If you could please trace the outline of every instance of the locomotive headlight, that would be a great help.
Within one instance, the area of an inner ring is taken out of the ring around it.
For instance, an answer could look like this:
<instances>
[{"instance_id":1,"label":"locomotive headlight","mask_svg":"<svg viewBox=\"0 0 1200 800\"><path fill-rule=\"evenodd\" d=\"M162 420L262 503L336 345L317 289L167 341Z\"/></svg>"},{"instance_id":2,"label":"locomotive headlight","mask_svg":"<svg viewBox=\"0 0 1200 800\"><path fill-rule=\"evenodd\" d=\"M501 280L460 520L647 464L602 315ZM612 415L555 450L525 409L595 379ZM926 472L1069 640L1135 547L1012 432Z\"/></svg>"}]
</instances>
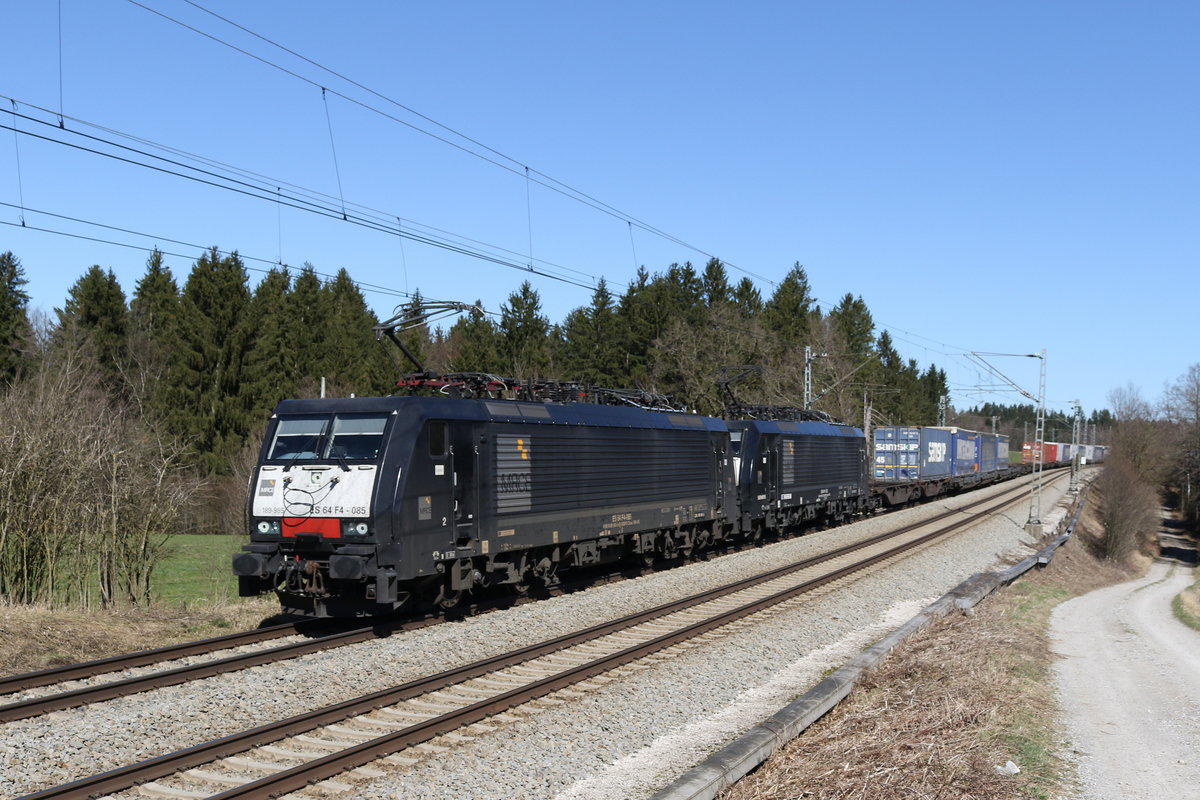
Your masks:
<instances>
[{"instance_id":1,"label":"locomotive headlight","mask_svg":"<svg viewBox=\"0 0 1200 800\"><path fill-rule=\"evenodd\" d=\"M355 532L360 535L365 535L368 533L369 527L367 523L363 522L358 522L354 527Z\"/></svg>"},{"instance_id":2,"label":"locomotive headlight","mask_svg":"<svg viewBox=\"0 0 1200 800\"><path fill-rule=\"evenodd\" d=\"M350 536L365 536L369 534L370 528L368 522L361 520L356 521L352 520L344 520L342 524L342 529L343 535Z\"/></svg>"},{"instance_id":3,"label":"locomotive headlight","mask_svg":"<svg viewBox=\"0 0 1200 800\"><path fill-rule=\"evenodd\" d=\"M281 530L280 522L277 520L260 520L255 527L260 534L268 535L272 534L276 535L280 534Z\"/></svg>"},{"instance_id":4,"label":"locomotive headlight","mask_svg":"<svg viewBox=\"0 0 1200 800\"><path fill-rule=\"evenodd\" d=\"M269 522L265 521L260 521L257 526L260 533L267 534L271 532L271 526Z\"/></svg>"}]
</instances>

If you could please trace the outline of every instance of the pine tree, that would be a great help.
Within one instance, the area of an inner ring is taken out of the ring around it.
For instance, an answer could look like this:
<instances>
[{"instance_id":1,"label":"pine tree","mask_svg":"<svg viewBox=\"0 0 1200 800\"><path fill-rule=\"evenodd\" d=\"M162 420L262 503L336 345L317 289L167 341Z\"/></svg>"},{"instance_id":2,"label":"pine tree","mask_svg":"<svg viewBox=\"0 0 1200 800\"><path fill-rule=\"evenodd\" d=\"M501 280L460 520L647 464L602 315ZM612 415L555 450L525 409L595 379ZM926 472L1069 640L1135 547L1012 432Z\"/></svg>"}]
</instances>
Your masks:
<instances>
[{"instance_id":1,"label":"pine tree","mask_svg":"<svg viewBox=\"0 0 1200 800\"><path fill-rule=\"evenodd\" d=\"M657 342L676 325L681 323L698 330L706 317L708 307L705 302L704 284L690 263L681 264L673 263L664 274L655 274L652 279L642 268L621 301L618 314L624 334L623 348L625 352L624 384L630 386L649 386Z\"/></svg>"},{"instance_id":2,"label":"pine tree","mask_svg":"<svg viewBox=\"0 0 1200 800\"><path fill-rule=\"evenodd\" d=\"M859 358L865 358L871 355L874 338L874 324L873 319L862 298L847 293L829 314L834 327L842 336L850 354Z\"/></svg>"},{"instance_id":3,"label":"pine tree","mask_svg":"<svg viewBox=\"0 0 1200 800\"><path fill-rule=\"evenodd\" d=\"M134 295L130 303L130 332L143 334L154 340L166 335L172 329L178 313L179 291L170 269L163 264L163 253L155 249L148 258L146 272L136 285Z\"/></svg>"},{"instance_id":4,"label":"pine tree","mask_svg":"<svg viewBox=\"0 0 1200 800\"><path fill-rule=\"evenodd\" d=\"M937 424L941 399L949 394L949 387L945 371L931 364L927 371L921 376L920 383L921 387L923 415L916 424L923 424L932 425Z\"/></svg>"},{"instance_id":5,"label":"pine tree","mask_svg":"<svg viewBox=\"0 0 1200 800\"><path fill-rule=\"evenodd\" d=\"M663 319L655 338L661 335L676 319L681 318L691 325L698 324L705 316L705 284L690 262L686 262L682 265L673 262L664 275L656 276L651 287L652 294L656 294L664 312Z\"/></svg>"},{"instance_id":6,"label":"pine tree","mask_svg":"<svg viewBox=\"0 0 1200 800\"><path fill-rule=\"evenodd\" d=\"M264 420L278 401L296 393L299 376L292 348L289 296L291 276L286 267L271 269L255 289L247 311L245 327L250 340L250 347L246 357L245 384L252 416Z\"/></svg>"},{"instance_id":7,"label":"pine tree","mask_svg":"<svg viewBox=\"0 0 1200 800\"><path fill-rule=\"evenodd\" d=\"M621 341L622 358L616 382L621 386L630 387L638 386L648 380L650 345L656 335L657 312L649 292L650 276L645 267L640 267L618 303L617 312Z\"/></svg>"},{"instance_id":8,"label":"pine tree","mask_svg":"<svg viewBox=\"0 0 1200 800\"><path fill-rule=\"evenodd\" d=\"M156 249L149 255L146 272L136 285L130 305L129 322L130 389L134 400L141 405L143 415L161 419L165 418L169 400L165 380L177 351L176 335L179 313L179 289L170 270L163 263L162 253Z\"/></svg>"},{"instance_id":9,"label":"pine tree","mask_svg":"<svg viewBox=\"0 0 1200 800\"><path fill-rule=\"evenodd\" d=\"M396 370L384 347L393 345L377 341L373 328L379 321L367 305L360 290L343 267L325 288L325 301L327 333L321 346L322 357L319 361L322 370L343 392L361 395L380 395L390 393L395 386ZM423 337L421 331L413 331L410 340L423 353L428 347L428 334L426 329ZM419 293L414 297L414 302L420 303Z\"/></svg>"},{"instance_id":10,"label":"pine tree","mask_svg":"<svg viewBox=\"0 0 1200 800\"><path fill-rule=\"evenodd\" d=\"M754 285L750 278L744 277L731 292L731 300L743 318L753 318L763 314L764 305L760 291Z\"/></svg>"},{"instance_id":11,"label":"pine tree","mask_svg":"<svg viewBox=\"0 0 1200 800\"><path fill-rule=\"evenodd\" d=\"M591 306L575 309L569 313L561 328L563 377L575 379L596 386L616 386L622 362L621 341L615 302L602 278L594 291Z\"/></svg>"},{"instance_id":12,"label":"pine tree","mask_svg":"<svg viewBox=\"0 0 1200 800\"><path fill-rule=\"evenodd\" d=\"M791 348L811 343L811 319L814 313L814 302L806 272L797 261L764 306L763 317L767 329L776 335L784 348Z\"/></svg>"},{"instance_id":13,"label":"pine tree","mask_svg":"<svg viewBox=\"0 0 1200 800\"><path fill-rule=\"evenodd\" d=\"M702 280L704 297L707 305L711 307L729 302L731 298L731 289L729 285L727 272L723 263L718 259L714 257L707 262Z\"/></svg>"},{"instance_id":14,"label":"pine tree","mask_svg":"<svg viewBox=\"0 0 1200 800\"><path fill-rule=\"evenodd\" d=\"M917 425L924 416L925 407L919 384L919 371L914 360L905 362L896 350L889 332L885 330L880 333L875 346L877 356L874 364L868 366L863 370L867 375L866 382L873 384L872 401L876 410L883 419L892 424Z\"/></svg>"},{"instance_id":15,"label":"pine tree","mask_svg":"<svg viewBox=\"0 0 1200 800\"><path fill-rule=\"evenodd\" d=\"M448 369L453 372L476 372L495 373L503 370L499 364L499 345L497 328L482 309L482 302L478 300L465 317L460 317L451 328L449 332L451 356L449 360Z\"/></svg>"},{"instance_id":16,"label":"pine tree","mask_svg":"<svg viewBox=\"0 0 1200 800\"><path fill-rule=\"evenodd\" d=\"M928 422L924 421L930 418L930 410L924 400L924 393L921 386L921 374L919 365L916 359L909 358L902 370L899 381L899 390L898 417L906 424L932 424L936 423L936 416Z\"/></svg>"},{"instance_id":17,"label":"pine tree","mask_svg":"<svg viewBox=\"0 0 1200 800\"><path fill-rule=\"evenodd\" d=\"M507 303L502 305L499 329L502 357L505 369L511 376L521 379L546 377L550 359L548 336L550 329L549 321L541 312L540 296L526 280L517 292L511 293Z\"/></svg>"},{"instance_id":18,"label":"pine tree","mask_svg":"<svg viewBox=\"0 0 1200 800\"><path fill-rule=\"evenodd\" d=\"M20 262L10 250L0 255L0 384L11 383L20 377L29 364L28 353L32 345L32 328L27 314L28 294L21 288L28 283Z\"/></svg>"},{"instance_id":19,"label":"pine tree","mask_svg":"<svg viewBox=\"0 0 1200 800\"><path fill-rule=\"evenodd\" d=\"M186 438L197 461L209 473L228 473L231 458L241 446L250 425L253 401L243 382L249 345L246 318L250 300L247 275L240 257L235 253L222 257L215 246L197 260L183 288L175 336L179 349L179 356L169 373L171 405L168 421L173 431Z\"/></svg>"},{"instance_id":20,"label":"pine tree","mask_svg":"<svg viewBox=\"0 0 1200 800\"><path fill-rule=\"evenodd\" d=\"M312 264L305 263L294 281L289 296L288 324L291 332L290 356L294 370L302 385L308 385L311 391L319 383L325 363L323 342L328 326L327 293Z\"/></svg>"},{"instance_id":21,"label":"pine tree","mask_svg":"<svg viewBox=\"0 0 1200 800\"><path fill-rule=\"evenodd\" d=\"M125 295L111 268L106 272L95 264L69 289L68 297L63 309L57 309L59 336L81 335L90 343L106 383L110 389L117 389L122 381L122 375L128 360L128 312Z\"/></svg>"}]
</instances>

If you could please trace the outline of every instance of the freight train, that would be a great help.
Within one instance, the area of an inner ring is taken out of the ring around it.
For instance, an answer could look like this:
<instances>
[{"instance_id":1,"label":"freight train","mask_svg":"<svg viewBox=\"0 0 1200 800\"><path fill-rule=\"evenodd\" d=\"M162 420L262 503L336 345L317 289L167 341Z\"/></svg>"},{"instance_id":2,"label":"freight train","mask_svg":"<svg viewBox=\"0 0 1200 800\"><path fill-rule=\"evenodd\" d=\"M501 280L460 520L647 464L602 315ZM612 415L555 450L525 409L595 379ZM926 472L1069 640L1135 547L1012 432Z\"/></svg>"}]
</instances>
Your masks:
<instances>
[{"instance_id":1,"label":"freight train","mask_svg":"<svg viewBox=\"0 0 1200 800\"><path fill-rule=\"evenodd\" d=\"M871 457L861 429L820 419L723 419L680 412L585 402L530 402L485 398L397 397L283 400L272 416L251 482L247 506L250 540L232 560L242 597L275 591L285 611L322 616L360 616L455 605L475 590L502 585L524 593L533 585L553 585L565 569L623 561L641 565L681 559L724 544L751 542L801 524L836 524L878 508L963 489L1010 475L1007 438L950 428L877 428Z\"/></svg>"},{"instance_id":2,"label":"freight train","mask_svg":"<svg viewBox=\"0 0 1200 800\"><path fill-rule=\"evenodd\" d=\"M876 493L886 505L896 505L961 490L1007 477L1014 471L1009 462L1009 436L971 431L955 427L883 426L875 429L873 479Z\"/></svg>"},{"instance_id":3,"label":"freight train","mask_svg":"<svg viewBox=\"0 0 1200 800\"><path fill-rule=\"evenodd\" d=\"M1107 453L1107 446L1048 442L1043 442L1041 461L1044 465L1067 465L1077 461L1081 464L1103 463ZM1028 465L1034 463L1037 452L1036 444L1032 442L1026 442L1022 448L1021 459L1022 463Z\"/></svg>"}]
</instances>

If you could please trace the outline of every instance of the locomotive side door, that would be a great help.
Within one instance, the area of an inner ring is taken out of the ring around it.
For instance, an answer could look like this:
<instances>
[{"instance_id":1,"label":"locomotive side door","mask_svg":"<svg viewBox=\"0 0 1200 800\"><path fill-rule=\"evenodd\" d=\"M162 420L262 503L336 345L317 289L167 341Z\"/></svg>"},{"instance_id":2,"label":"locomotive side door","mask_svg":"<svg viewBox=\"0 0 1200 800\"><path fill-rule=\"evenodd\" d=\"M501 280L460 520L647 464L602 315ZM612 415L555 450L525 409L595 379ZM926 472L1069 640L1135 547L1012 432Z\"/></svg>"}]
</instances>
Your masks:
<instances>
[{"instance_id":1,"label":"locomotive side door","mask_svg":"<svg viewBox=\"0 0 1200 800\"><path fill-rule=\"evenodd\" d=\"M712 436L713 443L714 465L716 478L715 487L715 510L725 508L725 498L728 488L727 483L730 473L728 468L729 462L729 455L726 442L720 437Z\"/></svg>"},{"instance_id":2,"label":"locomotive side door","mask_svg":"<svg viewBox=\"0 0 1200 800\"><path fill-rule=\"evenodd\" d=\"M759 463L758 467L761 471L760 483L761 487L760 492L765 494L765 504L772 503L778 498L779 450L778 444L781 436L775 434L761 435L758 456Z\"/></svg>"},{"instance_id":3,"label":"locomotive side door","mask_svg":"<svg viewBox=\"0 0 1200 800\"><path fill-rule=\"evenodd\" d=\"M473 424L462 423L455 426L451 451L453 466L453 482L454 490L453 505L456 547L467 547L477 536L477 527L479 523L479 480L480 446Z\"/></svg>"},{"instance_id":4,"label":"locomotive side door","mask_svg":"<svg viewBox=\"0 0 1200 800\"><path fill-rule=\"evenodd\" d=\"M418 448L424 443L427 474L419 478L421 487L417 500L417 525L419 529L440 532L433 538L439 547L449 550L454 547L455 530L454 517L454 474L449 422L431 419L425 426Z\"/></svg>"}]
</instances>

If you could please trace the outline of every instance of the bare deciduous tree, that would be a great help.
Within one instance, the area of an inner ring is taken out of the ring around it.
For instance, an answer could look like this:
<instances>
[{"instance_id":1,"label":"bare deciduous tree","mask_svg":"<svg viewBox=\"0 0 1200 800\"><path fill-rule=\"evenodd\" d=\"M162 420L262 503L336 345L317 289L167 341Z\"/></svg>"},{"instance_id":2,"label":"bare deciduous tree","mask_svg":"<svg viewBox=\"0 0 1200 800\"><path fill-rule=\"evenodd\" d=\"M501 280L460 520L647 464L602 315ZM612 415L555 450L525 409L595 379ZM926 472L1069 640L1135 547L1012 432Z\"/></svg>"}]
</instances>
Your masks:
<instances>
[{"instance_id":1,"label":"bare deciduous tree","mask_svg":"<svg viewBox=\"0 0 1200 800\"><path fill-rule=\"evenodd\" d=\"M1172 446L1174 466L1173 480L1178 487L1183 512L1189 519L1196 520L1200 506L1200 491L1197 486L1200 481L1200 364L1193 364L1176 382L1167 388L1162 404L1164 415L1174 425Z\"/></svg>"},{"instance_id":2,"label":"bare deciduous tree","mask_svg":"<svg viewBox=\"0 0 1200 800\"><path fill-rule=\"evenodd\" d=\"M1110 441L1114 452L1124 458L1146 482L1155 486L1162 485L1168 467L1167 450L1167 431L1160 420L1156 420L1153 408L1142 397L1136 386L1128 385L1111 391L1108 396L1116 421Z\"/></svg>"},{"instance_id":3,"label":"bare deciduous tree","mask_svg":"<svg viewBox=\"0 0 1200 800\"><path fill-rule=\"evenodd\" d=\"M9 601L112 605L121 601L144 605L151 601L151 572L162 555L167 533L175 532L178 519L195 494L197 483L179 468L181 451L146 427L128 405L116 401L105 389L86 341L71 339L54 346L31 377L9 387L0 397L0 452L7 454L0 468L0 597Z\"/></svg>"},{"instance_id":4,"label":"bare deciduous tree","mask_svg":"<svg viewBox=\"0 0 1200 800\"><path fill-rule=\"evenodd\" d=\"M722 303L707 309L699 329L682 319L672 324L656 342L652 355L652 375L658 388L688 399L695 409L706 414L719 414L723 406L717 379L718 373L723 367L761 363L762 340L766 337L757 321L741 319L733 306ZM752 381L737 387L738 397L744 402L763 403Z\"/></svg>"},{"instance_id":5,"label":"bare deciduous tree","mask_svg":"<svg viewBox=\"0 0 1200 800\"><path fill-rule=\"evenodd\" d=\"M1100 514L1104 530L1101 542L1102 555L1108 560L1123 561L1154 533L1160 521L1160 501L1153 487L1142 478L1135 467L1121 455L1111 458L1096 483L1100 496Z\"/></svg>"}]
</instances>

